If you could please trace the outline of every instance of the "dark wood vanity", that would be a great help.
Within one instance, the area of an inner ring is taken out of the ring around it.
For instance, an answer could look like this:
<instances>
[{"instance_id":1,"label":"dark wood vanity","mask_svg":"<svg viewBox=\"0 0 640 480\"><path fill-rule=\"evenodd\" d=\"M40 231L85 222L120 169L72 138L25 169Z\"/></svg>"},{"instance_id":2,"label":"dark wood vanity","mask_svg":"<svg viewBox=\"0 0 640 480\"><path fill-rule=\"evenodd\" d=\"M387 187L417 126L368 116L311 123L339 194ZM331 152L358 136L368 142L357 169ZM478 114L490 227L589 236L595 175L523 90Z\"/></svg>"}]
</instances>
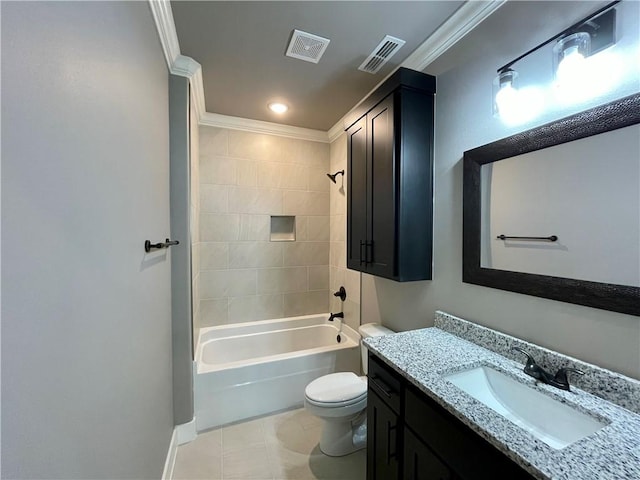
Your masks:
<instances>
[{"instance_id":1,"label":"dark wood vanity","mask_svg":"<svg viewBox=\"0 0 640 480\"><path fill-rule=\"evenodd\" d=\"M530 479L534 478L481 437L388 366L374 354L370 354L368 363L367 450L367 480L430 480L461 479L468 480Z\"/></svg>"}]
</instances>

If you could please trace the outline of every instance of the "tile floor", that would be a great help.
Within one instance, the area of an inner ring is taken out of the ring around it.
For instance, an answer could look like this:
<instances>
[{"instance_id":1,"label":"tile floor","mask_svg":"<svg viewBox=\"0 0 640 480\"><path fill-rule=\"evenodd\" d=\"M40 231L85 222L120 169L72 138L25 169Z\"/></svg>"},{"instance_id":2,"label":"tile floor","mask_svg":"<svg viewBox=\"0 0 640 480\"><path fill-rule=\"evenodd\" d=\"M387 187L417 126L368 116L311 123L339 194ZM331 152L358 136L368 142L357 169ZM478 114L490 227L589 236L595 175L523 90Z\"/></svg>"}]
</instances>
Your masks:
<instances>
[{"instance_id":1,"label":"tile floor","mask_svg":"<svg viewBox=\"0 0 640 480\"><path fill-rule=\"evenodd\" d=\"M197 479L220 480L236 479L247 480L253 479L266 480L305 480L309 479L336 480L365 480L366 449L344 457L329 457L322 454L318 447L322 426L321 421L301 408L209 431L201 434L192 442L178 447L173 480L193 480Z\"/></svg>"}]
</instances>

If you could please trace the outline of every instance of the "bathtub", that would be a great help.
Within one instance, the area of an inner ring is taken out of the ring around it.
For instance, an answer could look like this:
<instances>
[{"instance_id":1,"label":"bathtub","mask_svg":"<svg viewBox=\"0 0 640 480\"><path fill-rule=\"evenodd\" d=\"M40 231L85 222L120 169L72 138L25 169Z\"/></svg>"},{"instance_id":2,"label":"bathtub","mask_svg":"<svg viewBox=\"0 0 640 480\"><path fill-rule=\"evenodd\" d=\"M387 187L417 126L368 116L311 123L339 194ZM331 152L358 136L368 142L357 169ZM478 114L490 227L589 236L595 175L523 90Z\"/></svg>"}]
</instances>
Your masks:
<instances>
[{"instance_id":1,"label":"bathtub","mask_svg":"<svg viewBox=\"0 0 640 480\"><path fill-rule=\"evenodd\" d=\"M339 322L328 322L329 313L221 326L202 328L197 342L194 375L196 429L200 431L256 416L303 405L305 387L309 382L323 375L338 371L359 371L360 357L359 334L346 325L342 325L339 343L337 339Z\"/></svg>"}]
</instances>

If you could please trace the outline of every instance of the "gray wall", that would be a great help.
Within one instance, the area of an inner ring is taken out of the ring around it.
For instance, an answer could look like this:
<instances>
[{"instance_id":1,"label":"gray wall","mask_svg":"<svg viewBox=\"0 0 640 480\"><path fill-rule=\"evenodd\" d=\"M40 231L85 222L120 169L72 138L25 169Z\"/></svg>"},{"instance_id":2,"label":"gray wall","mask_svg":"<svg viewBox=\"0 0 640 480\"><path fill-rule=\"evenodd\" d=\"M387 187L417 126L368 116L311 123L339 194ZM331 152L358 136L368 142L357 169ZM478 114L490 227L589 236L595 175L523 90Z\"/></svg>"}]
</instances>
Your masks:
<instances>
[{"instance_id":1,"label":"gray wall","mask_svg":"<svg viewBox=\"0 0 640 480\"><path fill-rule=\"evenodd\" d=\"M170 74L169 85L170 143L171 215L171 229L172 239L181 242L171 248L172 321L173 387L173 401L174 423L177 425L189 422L193 419L193 384L192 365L193 357L192 340L191 257L190 216L190 111L189 79ZM192 127L197 130L197 126Z\"/></svg>"},{"instance_id":2,"label":"gray wall","mask_svg":"<svg viewBox=\"0 0 640 480\"><path fill-rule=\"evenodd\" d=\"M497 68L596 9L600 4L589 2L507 2L501 9L426 71L438 74L436 118L434 252L434 281L403 284L363 275L362 288L362 322L381 320L392 328L404 330L432 325L435 310L439 309L599 365L640 378L640 320L636 317L462 283L462 156L464 151L571 113L570 109L555 109L527 125L507 127L491 115L491 84ZM620 6L627 9L621 17L624 21L619 32L626 43L638 34L638 2L623 2ZM610 97L628 94L627 88L638 88L638 77L629 79L622 88L610 92ZM551 68L551 57L538 57L540 62L535 70L548 74ZM574 110L584 109L584 105L577 105Z\"/></svg>"},{"instance_id":3,"label":"gray wall","mask_svg":"<svg viewBox=\"0 0 640 480\"><path fill-rule=\"evenodd\" d=\"M143 240L159 241L170 235L169 202L168 72L147 2L2 2L2 412L2 478L160 478L173 429L172 404L170 251L144 255Z\"/></svg>"}]
</instances>

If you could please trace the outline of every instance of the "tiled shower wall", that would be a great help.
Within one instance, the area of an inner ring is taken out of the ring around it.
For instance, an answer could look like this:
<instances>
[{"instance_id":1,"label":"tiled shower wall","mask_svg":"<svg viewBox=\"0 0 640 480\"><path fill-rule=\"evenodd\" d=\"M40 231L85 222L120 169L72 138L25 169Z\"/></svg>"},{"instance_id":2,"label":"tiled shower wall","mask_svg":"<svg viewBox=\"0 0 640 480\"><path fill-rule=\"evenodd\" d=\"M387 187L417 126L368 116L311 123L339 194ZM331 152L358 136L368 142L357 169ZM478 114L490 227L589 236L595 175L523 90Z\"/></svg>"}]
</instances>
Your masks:
<instances>
[{"instance_id":1,"label":"tiled shower wall","mask_svg":"<svg viewBox=\"0 0 640 480\"><path fill-rule=\"evenodd\" d=\"M199 238L197 258L199 271L199 311L197 328L232 323L326 312L329 308L330 198L329 188L334 186L326 176L329 171L329 149L328 144L205 126L201 126L199 142L200 152L199 177ZM270 242L270 221L272 215L294 215L296 224L296 240L292 242Z\"/></svg>"},{"instance_id":2,"label":"tiled shower wall","mask_svg":"<svg viewBox=\"0 0 640 480\"><path fill-rule=\"evenodd\" d=\"M329 299L332 312L345 311L345 323L356 330L360 324L360 273L346 268L346 198L347 140L346 133L342 135L331 143L330 150L330 171L334 173L341 170L345 170L345 175L337 177L337 184L330 183L330 284ZM340 286L344 286L348 297L342 306L339 298L333 296L333 292L337 291Z\"/></svg>"}]
</instances>

